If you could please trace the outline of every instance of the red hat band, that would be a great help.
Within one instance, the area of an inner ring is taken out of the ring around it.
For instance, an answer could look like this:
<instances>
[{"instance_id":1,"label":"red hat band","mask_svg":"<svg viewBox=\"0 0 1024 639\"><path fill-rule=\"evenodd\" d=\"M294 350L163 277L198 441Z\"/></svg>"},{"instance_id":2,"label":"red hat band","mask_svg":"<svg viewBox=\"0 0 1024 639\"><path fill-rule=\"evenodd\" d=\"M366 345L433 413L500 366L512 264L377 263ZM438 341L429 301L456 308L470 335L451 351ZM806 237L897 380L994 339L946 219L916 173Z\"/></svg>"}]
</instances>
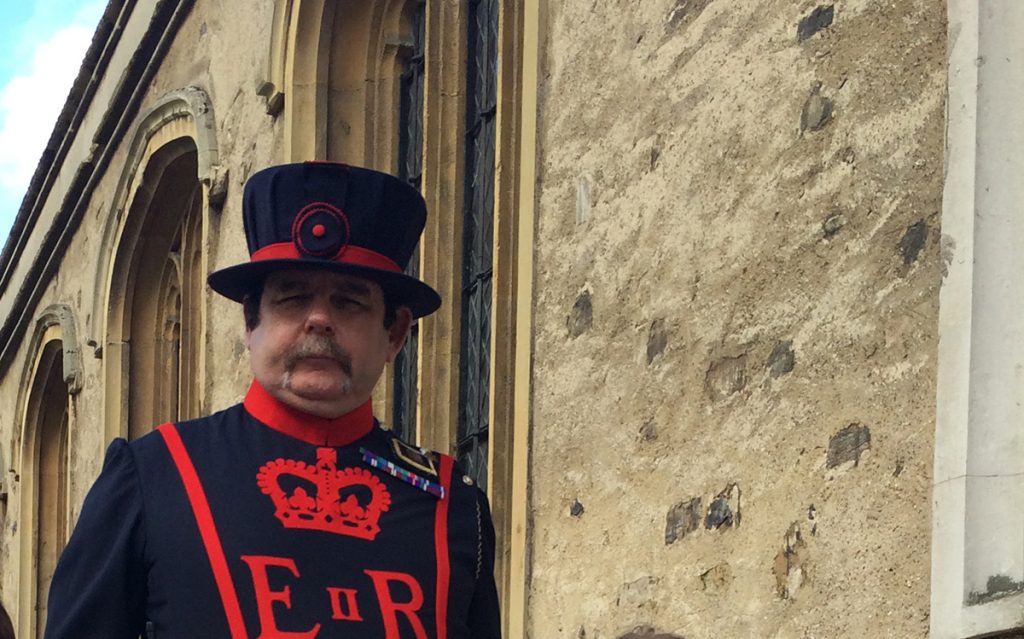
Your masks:
<instances>
[{"instance_id":1,"label":"red hat band","mask_svg":"<svg viewBox=\"0 0 1024 639\"><path fill-rule=\"evenodd\" d=\"M401 273L402 269L393 260L379 253L358 246L346 245L330 261L340 263L364 266L397 273ZM294 243L288 242L269 244L251 255L251 262L282 259L303 260L309 261L308 256L302 254Z\"/></svg>"}]
</instances>

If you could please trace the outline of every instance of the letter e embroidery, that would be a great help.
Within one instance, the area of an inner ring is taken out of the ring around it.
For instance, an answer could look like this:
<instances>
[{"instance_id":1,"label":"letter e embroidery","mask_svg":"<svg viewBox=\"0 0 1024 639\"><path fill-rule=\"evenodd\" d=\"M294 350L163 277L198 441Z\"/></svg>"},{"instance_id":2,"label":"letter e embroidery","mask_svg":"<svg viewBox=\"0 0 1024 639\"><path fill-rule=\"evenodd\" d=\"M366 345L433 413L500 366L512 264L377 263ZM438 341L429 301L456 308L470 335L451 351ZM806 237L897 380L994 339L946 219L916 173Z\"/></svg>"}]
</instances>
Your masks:
<instances>
[{"instance_id":1,"label":"letter e embroidery","mask_svg":"<svg viewBox=\"0 0 1024 639\"><path fill-rule=\"evenodd\" d=\"M290 586L285 586L282 590L274 591L270 589L269 580L267 572L268 567L287 568L297 579L300 575L293 559L264 556L242 556L241 559L247 563L252 574L253 584L257 601L257 608L261 628L261 632L257 639L313 639L319 634L320 624L316 624L311 630L304 632L288 632L278 629L274 617L273 606L275 602L283 604L287 610L291 608L291 593Z\"/></svg>"}]
</instances>

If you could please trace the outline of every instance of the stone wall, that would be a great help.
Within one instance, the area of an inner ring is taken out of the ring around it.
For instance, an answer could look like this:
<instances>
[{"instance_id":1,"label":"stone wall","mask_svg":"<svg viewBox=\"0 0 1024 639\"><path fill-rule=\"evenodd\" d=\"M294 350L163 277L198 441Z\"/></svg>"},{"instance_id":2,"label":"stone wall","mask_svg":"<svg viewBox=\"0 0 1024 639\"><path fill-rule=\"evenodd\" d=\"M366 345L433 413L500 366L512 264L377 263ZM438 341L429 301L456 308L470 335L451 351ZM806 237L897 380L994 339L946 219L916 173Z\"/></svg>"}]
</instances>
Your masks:
<instances>
[{"instance_id":1,"label":"stone wall","mask_svg":"<svg viewBox=\"0 0 1024 639\"><path fill-rule=\"evenodd\" d=\"M941 205L945 79L945 4L936 0L845 0L823 5L789 0L653 0L648 2L573 0L544 5L546 28L542 56L531 490L533 517L529 626L534 637L924 637L928 626L936 323L941 272L938 220Z\"/></svg>"}]
</instances>

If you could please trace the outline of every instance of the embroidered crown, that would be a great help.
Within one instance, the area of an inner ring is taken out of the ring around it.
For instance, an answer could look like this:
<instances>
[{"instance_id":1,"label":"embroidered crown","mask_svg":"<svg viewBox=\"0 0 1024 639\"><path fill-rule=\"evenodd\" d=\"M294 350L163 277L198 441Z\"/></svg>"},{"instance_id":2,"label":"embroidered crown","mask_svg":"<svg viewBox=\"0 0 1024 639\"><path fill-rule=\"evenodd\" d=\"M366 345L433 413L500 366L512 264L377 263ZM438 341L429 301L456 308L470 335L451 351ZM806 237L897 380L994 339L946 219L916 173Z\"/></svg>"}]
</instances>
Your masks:
<instances>
[{"instance_id":1,"label":"embroidered crown","mask_svg":"<svg viewBox=\"0 0 1024 639\"><path fill-rule=\"evenodd\" d=\"M263 493L269 495L275 506L275 515L286 528L317 530L372 540L380 532L379 521L381 514L389 509L391 502L390 495L383 483L368 470L360 468L336 469L337 451L331 448L318 448L316 466L301 461L278 459L265 463L257 473L257 483Z\"/></svg>"}]
</instances>

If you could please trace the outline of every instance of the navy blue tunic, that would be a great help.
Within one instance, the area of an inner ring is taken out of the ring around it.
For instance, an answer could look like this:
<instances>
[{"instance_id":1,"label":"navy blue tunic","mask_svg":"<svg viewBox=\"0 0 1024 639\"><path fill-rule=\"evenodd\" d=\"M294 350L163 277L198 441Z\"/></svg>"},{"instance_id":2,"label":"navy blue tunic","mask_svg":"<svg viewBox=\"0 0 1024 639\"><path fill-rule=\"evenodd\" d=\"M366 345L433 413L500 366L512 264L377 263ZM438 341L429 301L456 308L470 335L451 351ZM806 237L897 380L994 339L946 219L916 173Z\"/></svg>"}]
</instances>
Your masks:
<instances>
[{"instance_id":1,"label":"navy blue tunic","mask_svg":"<svg viewBox=\"0 0 1024 639\"><path fill-rule=\"evenodd\" d=\"M500 637L498 603L493 576L494 534L486 499L445 456L435 456L436 467L420 467L372 418L368 406L331 422L289 411L254 383L244 403L208 417L167 427L130 443L119 439L110 444L102 473L87 497L73 535L60 560L51 586L45 639L135 639L141 635L159 639L186 639L232 637L305 639L333 637L443 639L490 639ZM175 430L198 479L190 489L169 449L174 438ZM190 501L189 490L205 495L208 517ZM200 533L203 519L215 542ZM435 493L447 483L443 499Z\"/></svg>"}]
</instances>

